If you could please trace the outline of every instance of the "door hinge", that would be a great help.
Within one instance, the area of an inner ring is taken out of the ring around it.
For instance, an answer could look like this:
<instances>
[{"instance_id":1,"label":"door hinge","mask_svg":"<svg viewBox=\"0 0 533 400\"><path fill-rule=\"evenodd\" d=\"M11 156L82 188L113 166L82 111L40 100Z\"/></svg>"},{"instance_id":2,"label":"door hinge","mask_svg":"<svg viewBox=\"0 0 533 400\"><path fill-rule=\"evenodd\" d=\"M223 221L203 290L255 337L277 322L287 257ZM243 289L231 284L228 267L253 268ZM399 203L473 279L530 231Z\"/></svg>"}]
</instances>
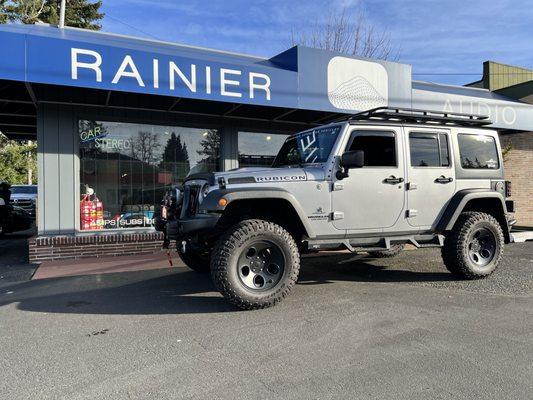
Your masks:
<instances>
[{"instance_id":1,"label":"door hinge","mask_svg":"<svg viewBox=\"0 0 533 400\"><path fill-rule=\"evenodd\" d=\"M413 209L410 209L406 210L406 217L409 218L417 216L418 212L417 210Z\"/></svg>"},{"instance_id":2,"label":"door hinge","mask_svg":"<svg viewBox=\"0 0 533 400\"><path fill-rule=\"evenodd\" d=\"M333 185L333 191L339 191L344 189L344 183L338 182L334 182Z\"/></svg>"},{"instance_id":3,"label":"door hinge","mask_svg":"<svg viewBox=\"0 0 533 400\"><path fill-rule=\"evenodd\" d=\"M332 220L339 220L344 219L344 212L337 211L333 211L331 215Z\"/></svg>"}]
</instances>

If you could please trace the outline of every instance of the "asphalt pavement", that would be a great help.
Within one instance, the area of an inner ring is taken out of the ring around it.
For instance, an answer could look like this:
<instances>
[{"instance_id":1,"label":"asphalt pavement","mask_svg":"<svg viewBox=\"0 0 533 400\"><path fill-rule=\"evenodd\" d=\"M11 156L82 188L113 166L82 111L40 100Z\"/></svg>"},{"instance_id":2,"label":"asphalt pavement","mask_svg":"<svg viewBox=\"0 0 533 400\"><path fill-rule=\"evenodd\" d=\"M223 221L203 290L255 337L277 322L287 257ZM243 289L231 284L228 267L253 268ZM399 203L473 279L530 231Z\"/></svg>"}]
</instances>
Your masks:
<instances>
[{"instance_id":1,"label":"asphalt pavement","mask_svg":"<svg viewBox=\"0 0 533 400\"><path fill-rule=\"evenodd\" d=\"M491 277L478 281L457 281L443 268L438 249L406 251L394 259L374 259L346 254L313 257L303 260L300 280L291 296L274 308L250 312L238 311L228 305L214 289L208 276L198 275L184 267L26 281L23 274L4 275L0 282L0 398L11 399L384 399L532 399L533 388L533 242L510 244L499 270Z\"/></svg>"}]
</instances>

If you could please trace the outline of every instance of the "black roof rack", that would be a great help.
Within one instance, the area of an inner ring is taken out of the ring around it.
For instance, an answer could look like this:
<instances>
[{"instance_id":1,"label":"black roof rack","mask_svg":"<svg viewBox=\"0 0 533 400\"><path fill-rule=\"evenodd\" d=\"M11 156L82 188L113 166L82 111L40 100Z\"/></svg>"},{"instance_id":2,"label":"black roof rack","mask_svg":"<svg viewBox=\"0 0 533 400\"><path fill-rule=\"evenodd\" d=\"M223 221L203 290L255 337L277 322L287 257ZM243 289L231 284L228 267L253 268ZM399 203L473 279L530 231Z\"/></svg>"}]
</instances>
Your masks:
<instances>
[{"instance_id":1,"label":"black roof rack","mask_svg":"<svg viewBox=\"0 0 533 400\"><path fill-rule=\"evenodd\" d=\"M384 121L397 122L418 123L430 125L470 126L486 126L492 123L488 116L482 115L475 115L447 112L441 112L425 110L404 108L398 108L380 107L342 118L337 121L360 121L365 120Z\"/></svg>"}]
</instances>

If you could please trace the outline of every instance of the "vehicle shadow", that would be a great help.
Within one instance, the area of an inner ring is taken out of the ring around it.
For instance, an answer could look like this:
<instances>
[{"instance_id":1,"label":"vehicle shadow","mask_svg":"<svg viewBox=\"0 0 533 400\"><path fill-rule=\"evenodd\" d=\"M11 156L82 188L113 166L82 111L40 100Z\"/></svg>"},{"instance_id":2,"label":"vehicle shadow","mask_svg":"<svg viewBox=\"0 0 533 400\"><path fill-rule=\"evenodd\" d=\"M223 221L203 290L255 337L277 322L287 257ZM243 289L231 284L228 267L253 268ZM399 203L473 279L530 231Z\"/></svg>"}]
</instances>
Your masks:
<instances>
[{"instance_id":1,"label":"vehicle shadow","mask_svg":"<svg viewBox=\"0 0 533 400\"><path fill-rule=\"evenodd\" d=\"M376 259L366 255L357 256L342 254L333 254L326 257L317 257L313 259L308 259L306 264L303 264L300 272L299 285L309 285L331 283L336 281L371 282L392 283L456 281L458 278L449 273L439 264L433 265L432 261L428 262L429 266L424 271L413 269L408 255L403 254L394 259ZM420 257L421 253L415 256Z\"/></svg>"},{"instance_id":2,"label":"vehicle shadow","mask_svg":"<svg viewBox=\"0 0 533 400\"><path fill-rule=\"evenodd\" d=\"M237 312L216 290L208 274L202 275L184 268L177 268L173 270L166 269L44 279L0 286L0 306L17 303L17 308L25 311L59 313L119 315L178 314ZM368 258L352 260L347 255L332 256L309 259L303 259L299 285L332 284L336 281L367 282L394 282L437 281L452 280L452 274L437 271L417 272L393 269L381 264L381 260L373 260Z\"/></svg>"}]
</instances>

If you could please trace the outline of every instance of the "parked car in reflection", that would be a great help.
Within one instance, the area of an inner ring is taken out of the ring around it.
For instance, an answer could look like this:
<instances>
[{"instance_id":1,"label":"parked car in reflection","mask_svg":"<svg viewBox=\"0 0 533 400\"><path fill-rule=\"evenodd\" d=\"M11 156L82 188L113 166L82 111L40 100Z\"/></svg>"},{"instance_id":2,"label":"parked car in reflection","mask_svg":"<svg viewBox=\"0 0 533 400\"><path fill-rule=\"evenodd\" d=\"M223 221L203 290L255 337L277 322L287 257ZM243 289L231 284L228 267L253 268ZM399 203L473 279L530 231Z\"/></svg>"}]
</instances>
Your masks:
<instances>
[{"instance_id":1,"label":"parked car in reflection","mask_svg":"<svg viewBox=\"0 0 533 400\"><path fill-rule=\"evenodd\" d=\"M37 185L11 185L11 198L10 203L14 206L20 207L26 211L30 216L30 217L35 218L36 214L37 192Z\"/></svg>"},{"instance_id":2,"label":"parked car in reflection","mask_svg":"<svg viewBox=\"0 0 533 400\"><path fill-rule=\"evenodd\" d=\"M11 188L9 184L5 182L0 182L0 235L7 233L15 232L29 229L32 226L33 220L32 216L24 209L18 206L14 206L10 200L11 194Z\"/></svg>"}]
</instances>

